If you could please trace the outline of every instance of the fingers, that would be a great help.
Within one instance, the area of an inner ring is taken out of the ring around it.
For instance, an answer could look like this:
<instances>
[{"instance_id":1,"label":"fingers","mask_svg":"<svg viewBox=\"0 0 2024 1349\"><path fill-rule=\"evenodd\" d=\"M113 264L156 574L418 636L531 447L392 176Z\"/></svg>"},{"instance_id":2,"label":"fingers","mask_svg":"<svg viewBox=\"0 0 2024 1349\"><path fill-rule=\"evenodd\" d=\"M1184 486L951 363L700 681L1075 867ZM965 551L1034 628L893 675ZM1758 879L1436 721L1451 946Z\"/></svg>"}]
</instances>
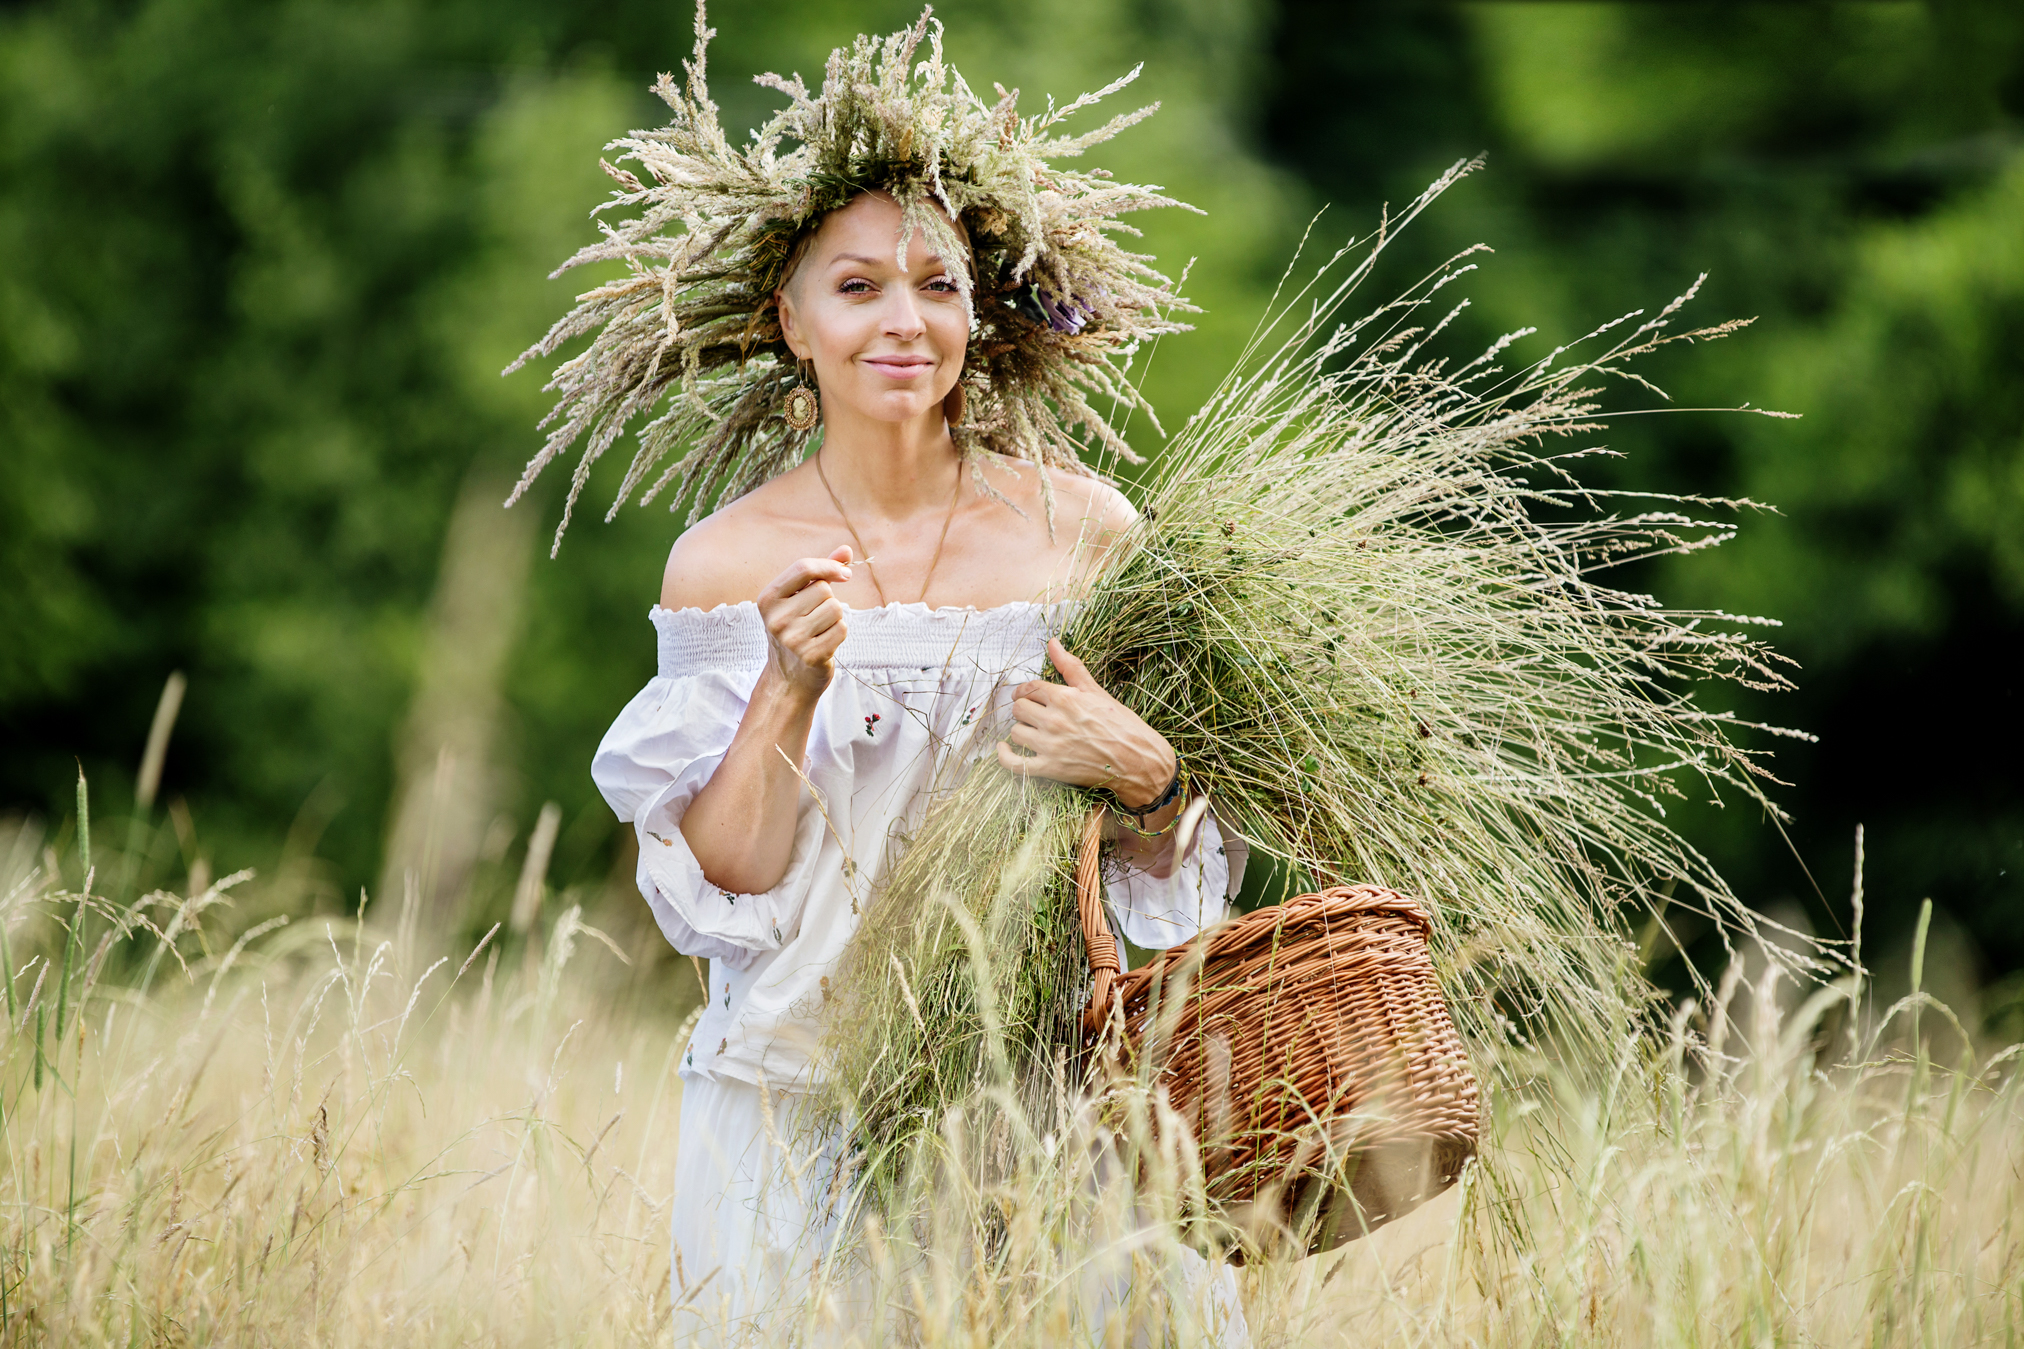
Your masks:
<instances>
[{"instance_id":1,"label":"fingers","mask_svg":"<svg viewBox=\"0 0 2024 1349\"><path fill-rule=\"evenodd\" d=\"M1082 661L1067 650L1058 639L1050 639L1048 645L1049 656L1063 683L1035 679L1021 684L1014 692L1015 698L1047 706L1056 702L1065 691L1084 692L1104 692Z\"/></svg>"},{"instance_id":2,"label":"fingers","mask_svg":"<svg viewBox=\"0 0 2024 1349\"><path fill-rule=\"evenodd\" d=\"M785 639L791 636L798 636L804 639L811 638L842 625L846 610L841 600L825 593L804 612L788 615L780 626L780 635Z\"/></svg>"},{"instance_id":3,"label":"fingers","mask_svg":"<svg viewBox=\"0 0 2024 1349\"><path fill-rule=\"evenodd\" d=\"M1008 729L1003 743L1009 744L1036 754L1043 753L1052 737L1039 728L1025 724L1016 724Z\"/></svg>"},{"instance_id":4,"label":"fingers","mask_svg":"<svg viewBox=\"0 0 2024 1349\"><path fill-rule=\"evenodd\" d=\"M1053 742L1053 737L1030 726L1015 723L995 748L1001 766L1023 775L1054 776L1045 769L1054 766L1053 756L1049 752Z\"/></svg>"},{"instance_id":5,"label":"fingers","mask_svg":"<svg viewBox=\"0 0 2024 1349\"><path fill-rule=\"evenodd\" d=\"M790 565L776 583L784 594L796 593L810 585L829 582L844 583L851 578L851 567L833 556L828 558L803 558Z\"/></svg>"},{"instance_id":6,"label":"fingers","mask_svg":"<svg viewBox=\"0 0 2024 1349\"><path fill-rule=\"evenodd\" d=\"M834 658L847 635L846 606L833 592L831 584L849 580L849 548L839 548L828 558L802 558L793 563L760 594L758 602L769 637L782 664L781 669L798 683L816 692L827 684Z\"/></svg>"},{"instance_id":7,"label":"fingers","mask_svg":"<svg viewBox=\"0 0 2024 1349\"><path fill-rule=\"evenodd\" d=\"M827 582L818 582L795 594L772 597L760 605L762 620L772 638L791 647L803 640L842 622L846 611L842 602L833 595Z\"/></svg>"},{"instance_id":8,"label":"fingers","mask_svg":"<svg viewBox=\"0 0 2024 1349\"><path fill-rule=\"evenodd\" d=\"M847 626L841 622L833 622L817 633L808 638L797 647L797 653L804 663L814 666L826 665L833 659L847 635Z\"/></svg>"},{"instance_id":9,"label":"fingers","mask_svg":"<svg viewBox=\"0 0 2024 1349\"><path fill-rule=\"evenodd\" d=\"M842 621L843 605L832 598L820 605L810 614L782 619L776 616L768 622L770 642L774 653L772 666L793 684L814 695L819 695L832 677L835 658L848 634L847 625Z\"/></svg>"},{"instance_id":10,"label":"fingers","mask_svg":"<svg viewBox=\"0 0 2024 1349\"><path fill-rule=\"evenodd\" d=\"M1014 750L1008 742L1000 742L995 748L1000 765L1008 771L1024 776L1032 774L1038 756L1023 755Z\"/></svg>"},{"instance_id":11,"label":"fingers","mask_svg":"<svg viewBox=\"0 0 2024 1349\"><path fill-rule=\"evenodd\" d=\"M1080 659L1068 652L1058 638L1051 638L1048 644L1049 657L1066 685L1079 689L1096 689L1100 687L1090 674L1086 666Z\"/></svg>"},{"instance_id":12,"label":"fingers","mask_svg":"<svg viewBox=\"0 0 2024 1349\"><path fill-rule=\"evenodd\" d=\"M840 615L842 608L841 601L836 598L828 581L819 581L794 594L784 597L783 608L794 618L807 618L825 609L834 608Z\"/></svg>"},{"instance_id":13,"label":"fingers","mask_svg":"<svg viewBox=\"0 0 2024 1349\"><path fill-rule=\"evenodd\" d=\"M1062 709L1036 699L1018 698L1013 701L1009 709L1016 726L1055 733L1060 733L1069 730L1075 723L1072 717L1065 716Z\"/></svg>"},{"instance_id":14,"label":"fingers","mask_svg":"<svg viewBox=\"0 0 2024 1349\"><path fill-rule=\"evenodd\" d=\"M845 607L832 590L832 582L849 579L849 569L831 559L800 559L758 596L758 607L770 631L785 640L789 626L814 620L805 630L810 633L821 631L842 619Z\"/></svg>"},{"instance_id":15,"label":"fingers","mask_svg":"<svg viewBox=\"0 0 2024 1349\"><path fill-rule=\"evenodd\" d=\"M835 553L846 555L842 559L834 554L827 558L804 558L796 560L759 593L758 602L763 610L771 600L797 594L815 583L846 582L851 578L851 570L847 563L848 548L838 548Z\"/></svg>"},{"instance_id":16,"label":"fingers","mask_svg":"<svg viewBox=\"0 0 2024 1349\"><path fill-rule=\"evenodd\" d=\"M828 585L824 583L780 602L784 606L797 606L804 597L815 597L815 601L805 612L795 613L791 608L768 615L768 627L775 641L799 658L812 663L818 662L833 654L848 632L844 621L846 610L841 600L828 593Z\"/></svg>"},{"instance_id":17,"label":"fingers","mask_svg":"<svg viewBox=\"0 0 2024 1349\"><path fill-rule=\"evenodd\" d=\"M1019 685L1014 691L1014 701L1026 701L1043 706L1047 706L1053 693L1059 691L1062 686L1039 680L1032 680Z\"/></svg>"}]
</instances>

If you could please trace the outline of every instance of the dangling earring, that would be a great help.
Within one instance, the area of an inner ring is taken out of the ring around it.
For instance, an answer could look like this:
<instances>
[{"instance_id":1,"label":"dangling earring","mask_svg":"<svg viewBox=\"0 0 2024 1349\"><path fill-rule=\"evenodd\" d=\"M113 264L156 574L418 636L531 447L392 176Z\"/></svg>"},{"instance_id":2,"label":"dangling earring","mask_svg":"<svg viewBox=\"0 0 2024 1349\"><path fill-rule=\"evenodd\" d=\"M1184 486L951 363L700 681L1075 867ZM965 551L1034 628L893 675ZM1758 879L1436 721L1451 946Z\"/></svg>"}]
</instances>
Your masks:
<instances>
[{"instance_id":1,"label":"dangling earring","mask_svg":"<svg viewBox=\"0 0 2024 1349\"><path fill-rule=\"evenodd\" d=\"M967 400L963 382L959 379L942 401L942 408L947 426L952 430L963 426L967 410Z\"/></svg>"},{"instance_id":2,"label":"dangling earring","mask_svg":"<svg viewBox=\"0 0 2024 1349\"><path fill-rule=\"evenodd\" d=\"M782 417L789 427L798 432L812 431L818 423L820 411L819 399L808 377L806 360L800 363L801 381L786 394L782 408Z\"/></svg>"}]
</instances>

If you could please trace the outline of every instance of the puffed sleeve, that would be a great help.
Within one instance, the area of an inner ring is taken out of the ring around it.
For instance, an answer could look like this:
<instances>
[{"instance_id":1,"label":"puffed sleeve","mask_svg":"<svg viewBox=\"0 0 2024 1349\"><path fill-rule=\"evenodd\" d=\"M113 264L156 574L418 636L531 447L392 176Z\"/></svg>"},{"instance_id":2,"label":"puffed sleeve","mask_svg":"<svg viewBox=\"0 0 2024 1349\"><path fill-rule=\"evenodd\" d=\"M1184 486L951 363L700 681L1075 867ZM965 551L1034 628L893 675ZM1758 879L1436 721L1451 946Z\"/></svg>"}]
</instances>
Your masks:
<instances>
[{"instance_id":1,"label":"puffed sleeve","mask_svg":"<svg viewBox=\"0 0 2024 1349\"><path fill-rule=\"evenodd\" d=\"M803 803L787 874L772 890L756 895L734 894L708 883L679 826L689 804L709 781L728 750L749 699L749 681L716 671L653 678L622 712L602 740L591 765L594 781L616 814L634 827L639 845L638 884L664 935L678 951L744 969L765 952L776 950L795 935L808 893L820 840L820 817Z\"/></svg>"},{"instance_id":2,"label":"puffed sleeve","mask_svg":"<svg viewBox=\"0 0 2024 1349\"><path fill-rule=\"evenodd\" d=\"M1236 836L1224 837L1211 808L1203 815L1183 857L1175 858L1175 833L1166 834L1161 851L1139 865L1116 863L1107 875L1106 896L1114 929L1134 946L1157 951L1186 941L1228 915L1229 903L1241 887L1249 848Z\"/></svg>"}]
</instances>

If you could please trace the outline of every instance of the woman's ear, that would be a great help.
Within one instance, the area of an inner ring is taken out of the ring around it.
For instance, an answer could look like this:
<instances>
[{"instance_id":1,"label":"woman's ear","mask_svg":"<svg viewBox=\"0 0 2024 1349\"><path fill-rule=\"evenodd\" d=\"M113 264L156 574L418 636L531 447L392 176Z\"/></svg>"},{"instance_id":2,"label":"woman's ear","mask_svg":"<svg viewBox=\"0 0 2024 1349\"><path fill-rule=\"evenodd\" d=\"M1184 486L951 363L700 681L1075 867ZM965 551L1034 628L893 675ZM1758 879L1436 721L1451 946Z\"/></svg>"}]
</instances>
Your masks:
<instances>
[{"instance_id":1,"label":"woman's ear","mask_svg":"<svg viewBox=\"0 0 2024 1349\"><path fill-rule=\"evenodd\" d=\"M787 289L783 287L775 290L773 297L783 338L790 351L798 361L808 359L807 349L798 331L798 326L792 307L792 301Z\"/></svg>"}]
</instances>

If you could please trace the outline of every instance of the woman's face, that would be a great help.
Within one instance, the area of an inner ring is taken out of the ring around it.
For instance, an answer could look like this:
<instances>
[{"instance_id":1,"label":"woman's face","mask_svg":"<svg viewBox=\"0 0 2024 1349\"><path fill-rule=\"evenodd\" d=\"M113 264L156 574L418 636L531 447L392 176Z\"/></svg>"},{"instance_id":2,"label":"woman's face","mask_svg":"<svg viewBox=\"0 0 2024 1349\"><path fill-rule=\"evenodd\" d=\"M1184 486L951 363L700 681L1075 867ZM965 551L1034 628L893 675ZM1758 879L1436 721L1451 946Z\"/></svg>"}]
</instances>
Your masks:
<instances>
[{"instance_id":1,"label":"woman's face","mask_svg":"<svg viewBox=\"0 0 2024 1349\"><path fill-rule=\"evenodd\" d=\"M847 412L881 422L902 423L934 413L960 376L969 329L958 290L943 259L932 253L923 233L909 240L907 269L895 265L902 210L889 196L865 193L824 219L796 270L779 294L782 330L795 357L813 362L826 420Z\"/></svg>"}]
</instances>

